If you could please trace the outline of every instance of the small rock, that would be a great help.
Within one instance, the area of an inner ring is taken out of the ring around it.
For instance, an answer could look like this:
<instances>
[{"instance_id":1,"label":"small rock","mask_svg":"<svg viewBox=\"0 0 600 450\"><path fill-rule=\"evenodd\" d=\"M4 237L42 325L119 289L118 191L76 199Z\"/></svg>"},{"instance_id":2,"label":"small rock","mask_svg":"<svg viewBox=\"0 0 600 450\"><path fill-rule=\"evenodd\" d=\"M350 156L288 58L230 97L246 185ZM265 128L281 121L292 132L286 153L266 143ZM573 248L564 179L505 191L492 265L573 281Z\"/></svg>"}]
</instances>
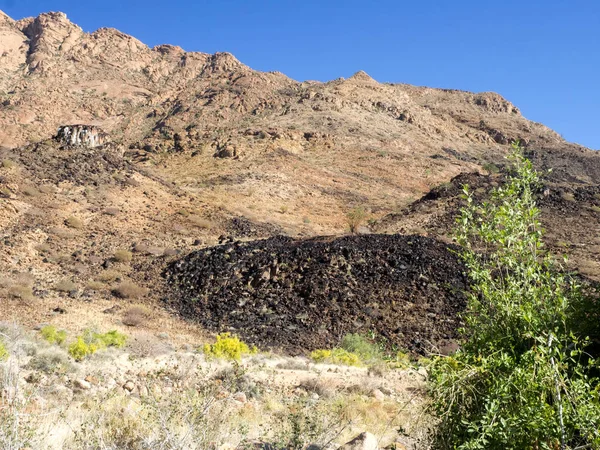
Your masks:
<instances>
[{"instance_id":1,"label":"small rock","mask_svg":"<svg viewBox=\"0 0 600 450\"><path fill-rule=\"evenodd\" d=\"M99 382L97 378L91 375L89 375L85 377L85 381L93 385L97 385Z\"/></svg>"},{"instance_id":2,"label":"small rock","mask_svg":"<svg viewBox=\"0 0 600 450\"><path fill-rule=\"evenodd\" d=\"M247 397L245 393L240 391L233 394L232 398L237 401L241 403L246 403L247 401Z\"/></svg>"},{"instance_id":3,"label":"small rock","mask_svg":"<svg viewBox=\"0 0 600 450\"><path fill-rule=\"evenodd\" d=\"M392 395L392 390L388 389L390 388L384 387L383 386L378 389L385 395L388 396Z\"/></svg>"},{"instance_id":4,"label":"small rock","mask_svg":"<svg viewBox=\"0 0 600 450\"><path fill-rule=\"evenodd\" d=\"M374 389L371 393L371 397L372 397L378 401L383 402L385 398L385 394L379 389Z\"/></svg>"},{"instance_id":5,"label":"small rock","mask_svg":"<svg viewBox=\"0 0 600 450\"><path fill-rule=\"evenodd\" d=\"M359 435L347 443L340 447L340 450L378 450L378 445L377 438L372 434L368 432L364 432Z\"/></svg>"},{"instance_id":6,"label":"small rock","mask_svg":"<svg viewBox=\"0 0 600 450\"><path fill-rule=\"evenodd\" d=\"M108 314L113 314L117 312L123 308L120 305L116 304L111 307L104 310L103 309L103 313Z\"/></svg>"},{"instance_id":7,"label":"small rock","mask_svg":"<svg viewBox=\"0 0 600 450\"><path fill-rule=\"evenodd\" d=\"M135 385L132 380L128 380L122 387L123 387L123 389L129 392L131 392L135 389Z\"/></svg>"},{"instance_id":8,"label":"small rock","mask_svg":"<svg viewBox=\"0 0 600 450\"><path fill-rule=\"evenodd\" d=\"M140 397L147 397L149 393L148 388L144 385L140 385L138 388L138 392Z\"/></svg>"},{"instance_id":9,"label":"small rock","mask_svg":"<svg viewBox=\"0 0 600 450\"><path fill-rule=\"evenodd\" d=\"M82 390L87 390L91 389L91 383L83 379L75 379L73 383L74 387L75 387Z\"/></svg>"}]
</instances>

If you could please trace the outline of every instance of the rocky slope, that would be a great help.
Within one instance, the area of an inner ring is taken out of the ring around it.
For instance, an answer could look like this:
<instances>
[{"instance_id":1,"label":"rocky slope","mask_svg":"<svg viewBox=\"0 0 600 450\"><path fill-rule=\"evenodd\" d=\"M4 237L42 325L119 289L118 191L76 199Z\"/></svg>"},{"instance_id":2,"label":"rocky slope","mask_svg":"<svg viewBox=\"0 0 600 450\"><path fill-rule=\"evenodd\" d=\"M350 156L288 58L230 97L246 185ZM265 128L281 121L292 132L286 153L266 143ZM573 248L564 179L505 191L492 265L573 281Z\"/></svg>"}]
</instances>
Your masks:
<instances>
[{"instance_id":1,"label":"rocky slope","mask_svg":"<svg viewBox=\"0 0 600 450\"><path fill-rule=\"evenodd\" d=\"M278 348L290 353L302 354L309 350L333 347L348 333L375 334L391 345L417 353L440 352L451 344L459 324L456 314L464 308L467 284L463 267L443 243L419 236L366 235L340 238L323 238L301 241L280 237L244 244L236 243L195 252L171 264L167 270L168 283L174 287L173 306L187 316L198 321L209 330L220 332L234 330L247 340L263 348Z\"/></svg>"}]
</instances>

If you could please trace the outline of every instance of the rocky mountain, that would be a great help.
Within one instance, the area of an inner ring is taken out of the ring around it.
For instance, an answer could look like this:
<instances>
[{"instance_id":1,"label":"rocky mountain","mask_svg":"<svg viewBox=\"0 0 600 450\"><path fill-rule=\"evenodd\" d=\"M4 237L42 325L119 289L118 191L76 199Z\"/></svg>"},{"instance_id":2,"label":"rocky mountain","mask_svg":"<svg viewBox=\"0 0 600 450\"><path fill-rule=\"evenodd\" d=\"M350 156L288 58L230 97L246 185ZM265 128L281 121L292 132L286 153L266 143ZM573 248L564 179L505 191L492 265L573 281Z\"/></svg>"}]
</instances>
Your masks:
<instances>
[{"instance_id":1,"label":"rocky mountain","mask_svg":"<svg viewBox=\"0 0 600 450\"><path fill-rule=\"evenodd\" d=\"M60 12L16 21L0 12L0 226L3 249L0 259L0 307L10 316L32 323L50 319L69 322L79 315L112 322L109 312L119 297L163 308L167 295L161 278L170 262L196 250L211 253L217 243L285 235L293 239L347 233L346 213L358 207L368 213L359 232L412 233L447 240L459 202L457 190L462 179L474 182L482 191L502 181L494 172L501 170L511 143L519 139L539 169L554 169L547 179L543 216L552 249L572 248L576 264L589 276L598 277L600 214L600 157L596 152L568 142L551 129L526 119L515 105L494 92L476 93L377 82L364 72L327 82L295 81L278 72L265 73L253 70L228 53L204 54L169 45L150 48L133 37L106 27L87 34ZM268 285L260 292L267 308L277 293L295 290ZM307 245L303 259L287 261L296 268L311 260L310 251L330 253L319 245ZM236 270L236 264L222 262L224 246L214 252L219 270ZM440 305L420 305L417 317L445 310ZM228 320L203 319L210 329L228 328ZM249 259L252 273L261 273L262 259ZM417 281L424 272L410 275L411 289L422 289ZM394 294L399 302L407 288L401 281ZM71 311L65 318L55 318L55 309ZM174 330L185 327L170 315L163 321L174 320ZM315 340L320 346L340 336ZM235 293L251 292L239 283ZM445 328L439 335L446 340L451 334ZM425 252L439 253L437 243ZM260 243L251 251L265 252ZM350 322L339 328L349 332ZM371 245L360 240L361 249ZM415 341L402 336L402 343Z\"/></svg>"}]
</instances>

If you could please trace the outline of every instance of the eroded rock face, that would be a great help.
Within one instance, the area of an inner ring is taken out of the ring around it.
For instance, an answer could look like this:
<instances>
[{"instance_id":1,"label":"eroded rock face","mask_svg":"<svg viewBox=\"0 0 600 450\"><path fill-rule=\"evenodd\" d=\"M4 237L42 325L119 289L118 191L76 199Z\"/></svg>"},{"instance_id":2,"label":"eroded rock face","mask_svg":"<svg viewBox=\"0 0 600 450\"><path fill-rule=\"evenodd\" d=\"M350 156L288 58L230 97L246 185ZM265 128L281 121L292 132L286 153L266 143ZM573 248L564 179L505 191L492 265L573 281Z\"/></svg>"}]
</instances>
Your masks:
<instances>
[{"instance_id":1,"label":"eroded rock face","mask_svg":"<svg viewBox=\"0 0 600 450\"><path fill-rule=\"evenodd\" d=\"M59 127L59 128L55 139L65 145L73 147L95 148L106 143L108 135L103 130L96 126L90 125L67 125Z\"/></svg>"}]
</instances>

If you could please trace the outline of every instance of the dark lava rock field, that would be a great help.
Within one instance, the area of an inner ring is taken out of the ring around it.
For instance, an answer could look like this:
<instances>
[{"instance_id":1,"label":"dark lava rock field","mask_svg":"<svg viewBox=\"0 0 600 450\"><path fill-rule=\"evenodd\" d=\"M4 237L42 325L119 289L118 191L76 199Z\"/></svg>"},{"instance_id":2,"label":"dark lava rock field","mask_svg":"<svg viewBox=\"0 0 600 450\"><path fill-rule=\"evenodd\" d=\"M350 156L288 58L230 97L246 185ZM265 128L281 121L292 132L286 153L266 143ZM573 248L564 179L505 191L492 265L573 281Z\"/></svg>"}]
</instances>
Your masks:
<instances>
[{"instance_id":1,"label":"dark lava rock field","mask_svg":"<svg viewBox=\"0 0 600 450\"><path fill-rule=\"evenodd\" d=\"M422 236L374 235L324 237L302 240L279 236L259 241L231 243L197 251L169 264L165 272L171 306L188 318L215 332L232 331L261 348L274 348L297 354L318 348L329 348L338 344L346 333L375 333L390 345L418 354L441 350L455 339L459 321L457 315L464 308L467 283L463 268L457 256L448 249L448 244Z\"/></svg>"}]
</instances>

